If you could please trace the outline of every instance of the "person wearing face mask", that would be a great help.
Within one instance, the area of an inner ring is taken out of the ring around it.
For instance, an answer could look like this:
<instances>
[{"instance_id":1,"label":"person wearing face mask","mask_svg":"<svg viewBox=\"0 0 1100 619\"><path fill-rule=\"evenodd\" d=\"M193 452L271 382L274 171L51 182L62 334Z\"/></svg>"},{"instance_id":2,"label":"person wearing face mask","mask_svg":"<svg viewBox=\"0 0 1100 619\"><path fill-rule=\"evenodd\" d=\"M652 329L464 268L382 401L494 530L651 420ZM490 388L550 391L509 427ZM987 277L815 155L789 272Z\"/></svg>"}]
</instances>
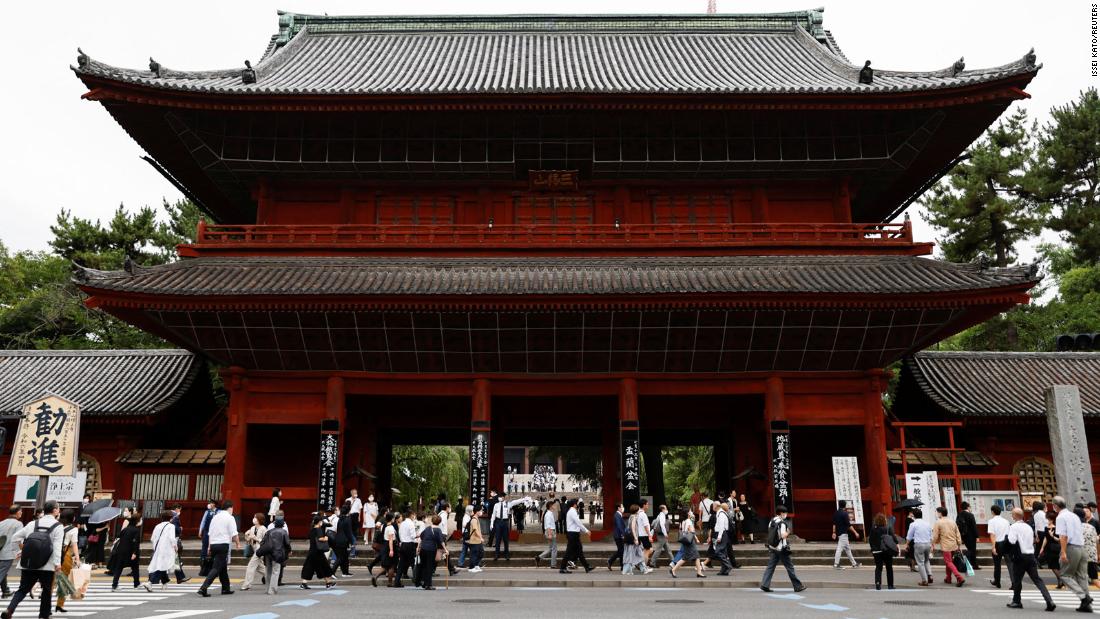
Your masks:
<instances>
[{"instance_id":1,"label":"person wearing face mask","mask_svg":"<svg viewBox=\"0 0 1100 619\"><path fill-rule=\"evenodd\" d=\"M130 515L127 525L119 534L117 543L108 566L113 576L111 591L117 591L119 581L125 568L129 567L133 576L133 588L137 589L141 586L139 572L140 545L142 540L141 529L141 513L134 510Z\"/></svg>"},{"instance_id":2,"label":"person wearing face mask","mask_svg":"<svg viewBox=\"0 0 1100 619\"><path fill-rule=\"evenodd\" d=\"M252 525L245 533L245 541L252 547L252 553L247 565L243 582L239 590L245 591L250 589L263 560L256 553L268 529L265 523L267 519L265 514L261 513L256 513L252 520Z\"/></svg>"},{"instance_id":3,"label":"person wearing face mask","mask_svg":"<svg viewBox=\"0 0 1100 619\"><path fill-rule=\"evenodd\" d=\"M361 521L361 525L364 541L364 543L369 543L373 536L378 525L379 507L373 494L368 494L366 502L362 504Z\"/></svg>"}]
</instances>

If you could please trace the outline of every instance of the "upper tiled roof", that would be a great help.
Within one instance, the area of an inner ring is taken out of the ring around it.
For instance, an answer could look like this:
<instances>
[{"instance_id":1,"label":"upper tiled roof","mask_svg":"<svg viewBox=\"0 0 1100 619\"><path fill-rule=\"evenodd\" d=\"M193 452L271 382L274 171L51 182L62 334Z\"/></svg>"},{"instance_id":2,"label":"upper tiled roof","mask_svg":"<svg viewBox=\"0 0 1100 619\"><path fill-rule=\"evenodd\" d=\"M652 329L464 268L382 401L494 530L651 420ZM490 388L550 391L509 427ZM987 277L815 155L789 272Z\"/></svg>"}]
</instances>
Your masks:
<instances>
[{"instance_id":1,"label":"upper tiled roof","mask_svg":"<svg viewBox=\"0 0 1100 619\"><path fill-rule=\"evenodd\" d=\"M712 293L863 293L899 294L960 291L1021 286L1039 281L1030 267L993 269L908 256L729 256L725 257L509 258L238 257L230 258L201 257L155 267L134 269L134 273L85 270L78 274L79 281L89 289L190 296L213 295L582 295Z\"/></svg>"},{"instance_id":2,"label":"upper tiled roof","mask_svg":"<svg viewBox=\"0 0 1100 619\"><path fill-rule=\"evenodd\" d=\"M1038 69L1032 52L1014 62L989 69L965 70L961 61L939 71L913 72L875 69L873 84L860 84L857 78L862 65L853 65L844 57L830 34L822 28L822 9L787 13L735 15L516 15L494 16L321 16L280 13L280 30L255 68L255 82L245 84L243 67L212 71L175 71L158 64L147 70L124 69L101 63L81 53L75 71L81 76L99 77L163 89L224 94L416 95L455 94L613 93L637 94L848 93L881 93L952 88L1033 73Z\"/></svg>"},{"instance_id":3,"label":"upper tiled roof","mask_svg":"<svg viewBox=\"0 0 1100 619\"><path fill-rule=\"evenodd\" d=\"M133 449L116 458L116 462L124 464L143 465L224 465L226 450L200 449Z\"/></svg>"},{"instance_id":4,"label":"upper tiled roof","mask_svg":"<svg viewBox=\"0 0 1100 619\"><path fill-rule=\"evenodd\" d=\"M0 350L0 416L20 415L24 404L48 391L80 404L82 415L149 415L165 411L183 396L203 367L202 361L188 350Z\"/></svg>"},{"instance_id":5,"label":"upper tiled roof","mask_svg":"<svg viewBox=\"0 0 1100 619\"><path fill-rule=\"evenodd\" d=\"M948 413L966 416L1045 416L1045 390L1055 384L1074 384L1080 388L1083 412L1087 416L1100 416L1100 353L938 352L921 352L905 360L904 370L924 394ZM908 378L903 376L903 389Z\"/></svg>"}]
</instances>

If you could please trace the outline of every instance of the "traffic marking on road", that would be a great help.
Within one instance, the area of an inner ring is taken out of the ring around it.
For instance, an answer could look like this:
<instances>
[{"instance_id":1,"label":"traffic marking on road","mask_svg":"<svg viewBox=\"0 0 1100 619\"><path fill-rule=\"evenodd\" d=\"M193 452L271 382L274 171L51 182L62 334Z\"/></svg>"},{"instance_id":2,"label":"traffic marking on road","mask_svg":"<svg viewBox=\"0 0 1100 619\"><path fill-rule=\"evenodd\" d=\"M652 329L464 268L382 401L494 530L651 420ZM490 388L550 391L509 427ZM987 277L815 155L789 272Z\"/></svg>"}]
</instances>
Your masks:
<instances>
[{"instance_id":1,"label":"traffic marking on road","mask_svg":"<svg viewBox=\"0 0 1100 619\"><path fill-rule=\"evenodd\" d=\"M1051 587L1049 590L1052 600L1057 606L1068 609L1077 607L1081 602L1074 593L1067 590L1058 590ZM1025 587L1021 594L1021 600L1025 605L1029 602L1033 602L1041 606L1045 606L1045 602L1038 590L1033 587L1029 588ZM983 594L1004 599L1011 600L1012 592L1010 589L972 589L971 591L975 593ZM1094 615L1098 612L1094 610Z\"/></svg>"},{"instance_id":2,"label":"traffic marking on road","mask_svg":"<svg viewBox=\"0 0 1100 619\"><path fill-rule=\"evenodd\" d=\"M181 619L186 617L190 617L221 612L221 609L212 609L210 610L156 610L155 612L160 614L151 615L144 617L136 618L139 619Z\"/></svg>"},{"instance_id":3,"label":"traffic marking on road","mask_svg":"<svg viewBox=\"0 0 1100 619\"><path fill-rule=\"evenodd\" d=\"M347 590L339 589L330 589L332 590L319 591L312 594L312 595L317 596L321 595L334 596L341 596L347 594L348 592Z\"/></svg>"},{"instance_id":4,"label":"traffic marking on road","mask_svg":"<svg viewBox=\"0 0 1100 619\"><path fill-rule=\"evenodd\" d=\"M834 612L839 612L847 610L849 608L830 603L828 604L813 604L801 603L802 606L813 609Z\"/></svg>"},{"instance_id":5,"label":"traffic marking on road","mask_svg":"<svg viewBox=\"0 0 1100 619\"><path fill-rule=\"evenodd\" d=\"M783 594L770 593L766 596L777 599L795 600L799 600L804 599L804 596L795 593Z\"/></svg>"},{"instance_id":6,"label":"traffic marking on road","mask_svg":"<svg viewBox=\"0 0 1100 619\"><path fill-rule=\"evenodd\" d=\"M263 612L265 613L260 613L244 615L240 615L233 618L234 619L278 619L279 615L275 613L269 612Z\"/></svg>"},{"instance_id":7,"label":"traffic marking on road","mask_svg":"<svg viewBox=\"0 0 1100 619\"><path fill-rule=\"evenodd\" d=\"M275 607L292 606L309 607L319 603L319 601L311 599L299 599L297 600L290 600L274 604Z\"/></svg>"}]
</instances>

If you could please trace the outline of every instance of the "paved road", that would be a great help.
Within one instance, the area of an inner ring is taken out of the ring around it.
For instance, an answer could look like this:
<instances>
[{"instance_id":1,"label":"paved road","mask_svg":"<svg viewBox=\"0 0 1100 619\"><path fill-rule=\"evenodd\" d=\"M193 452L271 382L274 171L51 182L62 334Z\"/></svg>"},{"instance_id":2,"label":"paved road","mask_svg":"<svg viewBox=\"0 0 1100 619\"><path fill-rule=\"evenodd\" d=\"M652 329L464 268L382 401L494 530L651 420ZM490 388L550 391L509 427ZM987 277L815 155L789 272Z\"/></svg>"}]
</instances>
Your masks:
<instances>
[{"instance_id":1,"label":"paved road","mask_svg":"<svg viewBox=\"0 0 1100 619\"><path fill-rule=\"evenodd\" d=\"M654 615L704 617L728 616L732 612L744 612L760 617L790 617L830 619L926 619L932 615L974 618L1016 616L1005 608L1008 592L978 586L959 588L940 585L929 589L906 587L893 591L877 591L865 588L810 588L798 595L778 581L771 595L752 588L666 588L659 582L637 581L640 586L567 588L471 587L432 591L347 586L331 590L303 591L288 585L276 596L269 596L256 589L227 596L197 597L194 584L171 585L166 592L123 591L111 593L107 582L97 578L86 601L70 601L68 616L119 619L175 619L187 617L208 617L212 619L278 619L361 616L394 617L513 617L520 613L550 607L580 617ZM1055 592L1059 612L1071 613L1076 604L1069 592ZM25 600L15 617L37 617L37 601ZM1028 617L1043 610L1036 596L1027 595L1028 609L1017 614Z\"/></svg>"}]
</instances>

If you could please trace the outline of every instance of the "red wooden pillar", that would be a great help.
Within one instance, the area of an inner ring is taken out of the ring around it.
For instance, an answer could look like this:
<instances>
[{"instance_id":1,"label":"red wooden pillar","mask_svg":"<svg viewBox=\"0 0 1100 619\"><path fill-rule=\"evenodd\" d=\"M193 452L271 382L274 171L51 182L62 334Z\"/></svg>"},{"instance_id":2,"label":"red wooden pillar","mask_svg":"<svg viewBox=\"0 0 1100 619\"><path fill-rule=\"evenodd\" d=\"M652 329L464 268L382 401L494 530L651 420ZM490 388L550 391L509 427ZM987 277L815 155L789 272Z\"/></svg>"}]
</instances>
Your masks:
<instances>
[{"instance_id":1,"label":"red wooden pillar","mask_svg":"<svg viewBox=\"0 0 1100 619\"><path fill-rule=\"evenodd\" d=\"M605 529L613 516L616 506L622 499L620 480L620 469L619 430L616 423L612 423L609 415L609 422L603 427L601 455L602 473L601 479L604 514Z\"/></svg>"},{"instance_id":2,"label":"red wooden pillar","mask_svg":"<svg viewBox=\"0 0 1100 619\"><path fill-rule=\"evenodd\" d=\"M231 367L226 371L225 382L229 392L229 397L226 444L226 453L222 491L223 499L232 500L239 505L243 495L245 466L247 459L247 425L248 421L247 382L243 369L239 367Z\"/></svg>"},{"instance_id":3,"label":"red wooden pillar","mask_svg":"<svg viewBox=\"0 0 1100 619\"><path fill-rule=\"evenodd\" d=\"M883 384L880 371L869 377L868 387L864 395L865 416L864 423L865 453L866 469L868 473L871 491L870 500L872 514L880 512L890 515L891 495L884 424L885 420L884 410L881 397Z\"/></svg>"},{"instance_id":4,"label":"red wooden pillar","mask_svg":"<svg viewBox=\"0 0 1100 619\"><path fill-rule=\"evenodd\" d=\"M785 396L783 378L776 376L770 376L765 382L765 438L767 445L765 450L768 460L767 464L769 473L768 480L769 491L765 502L770 508L769 516L775 513L776 503L771 481L775 477L772 468L773 459L772 448L772 434L773 422L780 422L785 423L787 419L785 408ZM794 509L788 505L788 509Z\"/></svg>"},{"instance_id":5,"label":"red wooden pillar","mask_svg":"<svg viewBox=\"0 0 1100 619\"><path fill-rule=\"evenodd\" d=\"M341 505L345 494L345 483L344 476L346 472L344 467L346 446L345 436L347 420L345 389L344 381L342 377L333 376L328 378L326 385L325 414L326 419L334 420L338 422L339 433L337 438L338 452L337 466L336 501L337 506Z\"/></svg>"}]
</instances>

